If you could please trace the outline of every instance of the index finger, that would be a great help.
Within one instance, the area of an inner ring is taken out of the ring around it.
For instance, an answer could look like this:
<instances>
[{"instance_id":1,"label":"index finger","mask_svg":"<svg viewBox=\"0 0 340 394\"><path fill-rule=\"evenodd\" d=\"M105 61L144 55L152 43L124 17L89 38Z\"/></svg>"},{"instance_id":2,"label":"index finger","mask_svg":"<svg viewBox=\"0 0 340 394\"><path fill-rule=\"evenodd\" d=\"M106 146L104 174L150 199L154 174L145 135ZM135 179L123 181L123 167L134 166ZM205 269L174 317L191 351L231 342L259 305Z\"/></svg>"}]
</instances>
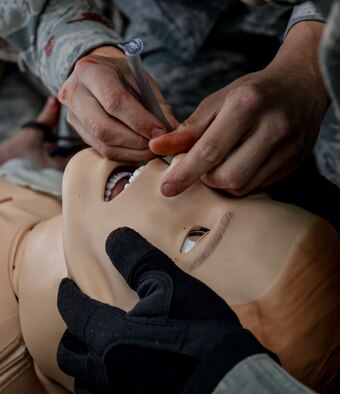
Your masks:
<instances>
[{"instance_id":1,"label":"index finger","mask_svg":"<svg viewBox=\"0 0 340 394\"><path fill-rule=\"evenodd\" d=\"M189 151L185 157L171 170L167 174L163 180L161 190L164 195L170 197L179 194L185 190L201 177L222 162L235 146L238 142L250 129L253 123L251 116L242 116L241 112L233 111L229 110L221 112L212 123L201 137Z\"/></svg>"},{"instance_id":2,"label":"index finger","mask_svg":"<svg viewBox=\"0 0 340 394\"><path fill-rule=\"evenodd\" d=\"M162 122L154 115L145 108L124 85L117 75L113 79L112 69L110 73L103 68L101 78L96 79L95 84L92 79L86 74L84 78L84 84L108 114L122 122L135 132L149 139L160 135L166 133L166 129Z\"/></svg>"}]
</instances>

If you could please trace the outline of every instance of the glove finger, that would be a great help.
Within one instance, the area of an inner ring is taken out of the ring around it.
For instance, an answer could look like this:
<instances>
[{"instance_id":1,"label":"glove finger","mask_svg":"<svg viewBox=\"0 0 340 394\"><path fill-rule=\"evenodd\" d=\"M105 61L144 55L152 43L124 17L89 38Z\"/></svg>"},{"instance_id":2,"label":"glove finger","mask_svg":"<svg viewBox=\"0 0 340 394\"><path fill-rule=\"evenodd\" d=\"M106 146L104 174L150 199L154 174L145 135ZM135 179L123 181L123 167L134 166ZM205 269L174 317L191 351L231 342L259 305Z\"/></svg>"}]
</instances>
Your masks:
<instances>
[{"instance_id":1,"label":"glove finger","mask_svg":"<svg viewBox=\"0 0 340 394\"><path fill-rule=\"evenodd\" d=\"M84 340L84 329L90 317L94 312L97 309L103 304L92 299L82 292L76 284L71 280L65 277L61 282L58 293L57 302L58 309L68 328L72 334L80 340Z\"/></svg>"},{"instance_id":2,"label":"glove finger","mask_svg":"<svg viewBox=\"0 0 340 394\"><path fill-rule=\"evenodd\" d=\"M203 283L187 274L177 267L171 259L160 250L155 247L134 230L127 227L123 227L113 231L106 240L106 251L113 264L122 275L130 287L138 292L141 300L130 313L141 315L147 310L151 311L150 307L155 307L152 311L152 317L167 315L171 304L172 317L183 317L196 319L223 320L229 319L238 322L238 318L221 297ZM151 303L152 299L159 301ZM164 300L161 306L159 300Z\"/></svg>"},{"instance_id":3,"label":"glove finger","mask_svg":"<svg viewBox=\"0 0 340 394\"><path fill-rule=\"evenodd\" d=\"M89 327L98 323L109 318L113 324L117 315L120 317L126 313L120 309L95 300L91 298L81 291L77 285L70 279L64 278L61 282L59 287L57 304L59 311L69 330L74 336L83 342L88 346L92 343L93 338L89 332ZM96 328L100 330L100 325ZM97 332L98 336L101 333Z\"/></svg>"},{"instance_id":4,"label":"glove finger","mask_svg":"<svg viewBox=\"0 0 340 394\"><path fill-rule=\"evenodd\" d=\"M57 353L57 362L59 367L62 371L68 375L78 378L83 379L87 372L87 362L88 354L86 346L84 344L71 334L69 330L66 330L58 346Z\"/></svg>"},{"instance_id":5,"label":"glove finger","mask_svg":"<svg viewBox=\"0 0 340 394\"><path fill-rule=\"evenodd\" d=\"M176 267L172 260L161 251L155 247L134 230L127 227L114 230L108 237L106 241L106 251L111 260L111 261L127 282L132 289L137 290L136 287L139 279L143 273L153 270L161 271L165 268L159 265L160 261L164 261L167 267L172 266Z\"/></svg>"}]
</instances>

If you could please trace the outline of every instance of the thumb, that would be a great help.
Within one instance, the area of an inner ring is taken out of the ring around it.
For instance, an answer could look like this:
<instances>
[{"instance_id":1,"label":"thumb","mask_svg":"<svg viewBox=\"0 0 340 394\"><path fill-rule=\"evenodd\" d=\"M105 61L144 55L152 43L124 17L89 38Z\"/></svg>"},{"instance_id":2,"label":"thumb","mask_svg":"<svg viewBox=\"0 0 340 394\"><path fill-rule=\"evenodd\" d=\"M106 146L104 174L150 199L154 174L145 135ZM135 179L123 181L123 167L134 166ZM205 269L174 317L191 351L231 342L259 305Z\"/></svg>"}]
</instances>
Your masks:
<instances>
[{"instance_id":1,"label":"thumb","mask_svg":"<svg viewBox=\"0 0 340 394\"><path fill-rule=\"evenodd\" d=\"M45 103L44 107L43 108L39 114L37 118L37 121L51 128L55 127L57 124L59 120L60 112L60 108L61 106L59 102L56 97L50 96L49 96Z\"/></svg>"},{"instance_id":2,"label":"thumb","mask_svg":"<svg viewBox=\"0 0 340 394\"><path fill-rule=\"evenodd\" d=\"M179 154L188 152L195 143L196 141L194 136L192 132L188 130L182 131L178 130L173 132L156 137L149 141L149 149L154 153L158 155L165 156L174 156Z\"/></svg>"},{"instance_id":3,"label":"thumb","mask_svg":"<svg viewBox=\"0 0 340 394\"><path fill-rule=\"evenodd\" d=\"M193 113L193 114L176 128L173 132L156 137L149 142L149 147L152 152L159 155L169 155L173 156L182 153L187 153L199 139L207 129L213 120L215 112L211 110L210 105L207 105L208 100L204 100Z\"/></svg>"},{"instance_id":4,"label":"thumb","mask_svg":"<svg viewBox=\"0 0 340 394\"><path fill-rule=\"evenodd\" d=\"M158 259L163 259L172 264L172 261L162 252L151 244L133 229L127 227L123 227L115 230L109 235L106 241L106 251L116 269L117 269L132 289L137 290L138 282L140 278L144 273L157 268L154 264L155 260L155 253Z\"/></svg>"}]
</instances>

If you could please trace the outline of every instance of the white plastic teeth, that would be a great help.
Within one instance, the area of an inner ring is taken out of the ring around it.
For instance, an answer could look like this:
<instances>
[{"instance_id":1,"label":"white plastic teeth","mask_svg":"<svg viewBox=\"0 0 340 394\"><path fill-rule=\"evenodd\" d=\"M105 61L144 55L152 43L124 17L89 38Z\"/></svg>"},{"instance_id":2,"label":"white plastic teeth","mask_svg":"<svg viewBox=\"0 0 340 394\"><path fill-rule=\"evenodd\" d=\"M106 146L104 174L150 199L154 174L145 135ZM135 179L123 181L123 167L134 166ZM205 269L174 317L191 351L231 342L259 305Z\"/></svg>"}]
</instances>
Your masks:
<instances>
[{"instance_id":1,"label":"white plastic teeth","mask_svg":"<svg viewBox=\"0 0 340 394\"><path fill-rule=\"evenodd\" d=\"M110 177L106 185L104 199L105 201L109 201L110 196L114 188L119 181L124 178L129 178L127 182L130 182L125 185L124 190L131 183L136 179L143 170L145 166L141 166L132 173L130 172L122 172L117 174L112 177Z\"/></svg>"},{"instance_id":2,"label":"white plastic teeth","mask_svg":"<svg viewBox=\"0 0 340 394\"><path fill-rule=\"evenodd\" d=\"M140 166L142 167L137 168L130 177L127 184L124 187L124 189L128 187L140 174L143 170L144 170L145 166Z\"/></svg>"},{"instance_id":3,"label":"white plastic teeth","mask_svg":"<svg viewBox=\"0 0 340 394\"><path fill-rule=\"evenodd\" d=\"M110 177L106 185L104 199L105 201L109 201L109 198L113 189L116 185L121 179L126 178L131 176L131 172L122 172L117 174L112 177Z\"/></svg>"}]
</instances>

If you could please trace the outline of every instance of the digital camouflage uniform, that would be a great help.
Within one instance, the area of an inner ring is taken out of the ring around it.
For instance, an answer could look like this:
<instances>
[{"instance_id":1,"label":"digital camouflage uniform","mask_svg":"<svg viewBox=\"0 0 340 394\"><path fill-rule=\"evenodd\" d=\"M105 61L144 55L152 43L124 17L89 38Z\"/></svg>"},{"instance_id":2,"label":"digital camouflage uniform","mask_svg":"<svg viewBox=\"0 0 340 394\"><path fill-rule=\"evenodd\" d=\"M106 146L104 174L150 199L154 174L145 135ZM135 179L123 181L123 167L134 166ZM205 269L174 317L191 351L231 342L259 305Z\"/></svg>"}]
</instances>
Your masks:
<instances>
[{"instance_id":1,"label":"digital camouflage uniform","mask_svg":"<svg viewBox=\"0 0 340 394\"><path fill-rule=\"evenodd\" d=\"M304 3L294 10L291 19L293 23L295 18L299 18L303 15L307 16L317 11L322 18L327 19L327 26L321 42L320 53L320 64L328 91L332 100L332 104L326 115L320 131L319 137L314 150L319 170L328 179L340 187L340 77L340 23L340 0L317 0L313 2L314 6L309 2ZM284 0L285 3L296 4L301 2L301 0ZM281 0L271 0L274 3Z\"/></svg>"},{"instance_id":2,"label":"digital camouflage uniform","mask_svg":"<svg viewBox=\"0 0 340 394\"><path fill-rule=\"evenodd\" d=\"M114 44L121 38L126 39L136 37L142 38L145 44L145 64L150 72L160 84L166 97L176 110L180 119L188 116L206 95L227 84L239 76L264 66L269 62L275 53L282 38L288 22L291 8L273 5L262 7L247 6L236 0L208 0L197 2L193 0L158 1L152 0L115 0L116 7L129 23L124 23L119 36L112 25L114 11L109 1L67 0L18 0L14 1L4 0L0 2L0 35L10 44L1 50L2 57L15 58L15 49L21 69L29 69L38 76L53 94L57 94L60 87L71 71L76 60L94 47L106 44ZM316 12L300 14L296 11L291 24L303 19L322 20L321 16ZM268 53L261 48L269 48Z\"/></svg>"},{"instance_id":3,"label":"digital camouflage uniform","mask_svg":"<svg viewBox=\"0 0 340 394\"><path fill-rule=\"evenodd\" d=\"M332 99L333 104L327 115L320 132L320 136L315 147L317 161L321 173L334 183L340 187L340 77L340 0L335 0L328 16L327 23L327 28L323 37L320 53L320 61L328 90Z\"/></svg>"},{"instance_id":4,"label":"digital camouflage uniform","mask_svg":"<svg viewBox=\"0 0 340 394\"><path fill-rule=\"evenodd\" d=\"M40 0L1 0L0 8L0 58L18 62L22 70L30 69L54 95L71 71L76 60L93 48L105 44L115 44L118 40L136 37L142 38L145 44L144 64L161 86L165 96L174 109L178 119L183 120L192 112L203 98L244 74L264 67L274 55L282 38L289 19L288 29L301 20L324 21L334 0L319 0L316 8L310 1L295 7L289 21L291 7L273 4L263 7L247 6L236 0L175 1L115 0L115 9L109 0L44 1ZM340 136L339 79L336 72L339 68L339 29L335 21L339 12L339 0L335 0L329 18L329 25L322 44L321 61L327 83L339 114L336 119L333 110L329 111L324 123L315 149L319 167L322 173L340 186ZM38 89L32 89L32 78L28 82L17 76L12 67L7 66L5 81L0 86L0 139L4 138L24 121L34 117L41 107L43 98ZM301 3L301 0L286 0L287 4Z\"/></svg>"},{"instance_id":5,"label":"digital camouflage uniform","mask_svg":"<svg viewBox=\"0 0 340 394\"><path fill-rule=\"evenodd\" d=\"M1 0L0 5L0 37L4 38L0 45L0 57L9 60L17 60L21 70L30 69L55 96L60 87L72 70L76 60L95 47L107 44L115 44L118 40L139 37L145 42L144 64L153 77L158 81L168 101L173 107L178 120L186 119L204 97L245 74L263 68L274 56L286 31L296 23L303 20L324 21L325 15L309 2L295 7L291 15L291 6L270 4L263 7L247 6L236 0L206 0L198 2L193 0L148 0L116 0L114 8L109 0L75 0L71 2L67 0ZM10 83L10 89L0 86L0 133L5 134L9 124L13 124L13 119L27 118L37 111L35 104L37 93L31 95L25 91L15 94L21 83ZM329 178L340 183L339 159L335 156L339 146L339 129L332 113L329 122L323 128L317 147L320 167ZM332 32L323 43L322 59L329 57L334 47L336 33ZM328 59L325 71L333 73L337 65L329 66L332 62ZM333 0L323 0L323 4L331 4ZM329 84L340 84L335 78ZM17 96L21 97L22 104L17 102ZM23 104L27 96L27 107ZM38 108L42 105L40 97Z\"/></svg>"}]
</instances>

